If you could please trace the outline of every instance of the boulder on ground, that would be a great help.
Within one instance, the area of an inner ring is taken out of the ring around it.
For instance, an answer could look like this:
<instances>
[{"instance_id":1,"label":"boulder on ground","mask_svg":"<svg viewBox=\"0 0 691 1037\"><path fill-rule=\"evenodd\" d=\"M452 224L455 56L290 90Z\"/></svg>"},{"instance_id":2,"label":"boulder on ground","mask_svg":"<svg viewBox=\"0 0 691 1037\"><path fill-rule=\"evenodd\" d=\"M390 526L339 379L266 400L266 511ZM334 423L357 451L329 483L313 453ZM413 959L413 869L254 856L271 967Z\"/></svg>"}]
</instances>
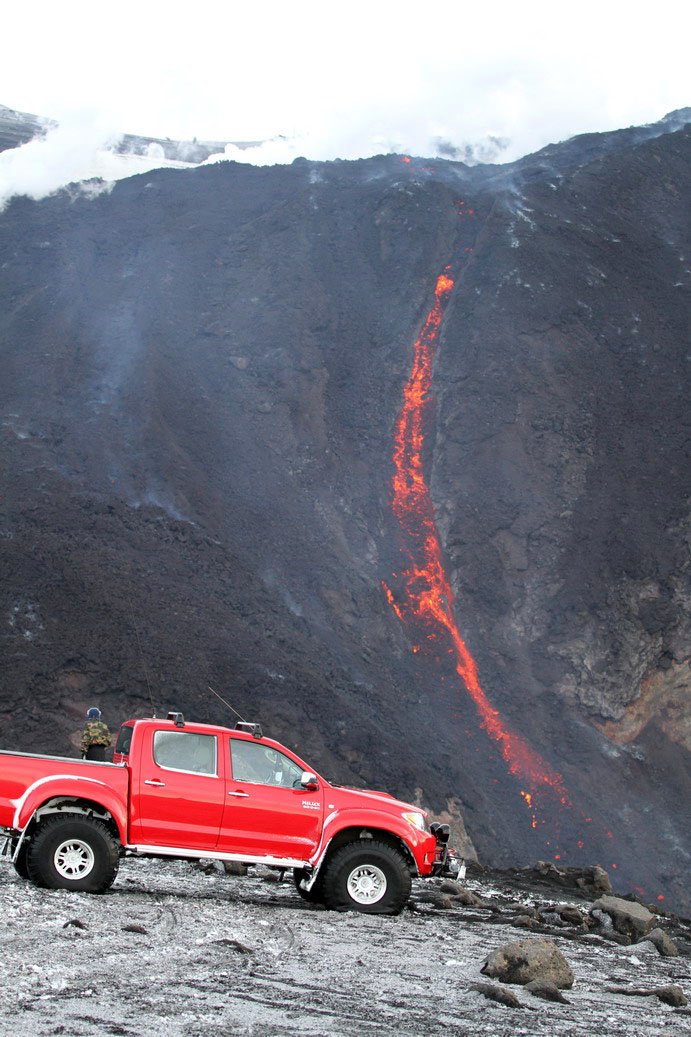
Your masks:
<instances>
[{"instance_id":1,"label":"boulder on ground","mask_svg":"<svg viewBox=\"0 0 691 1037\"><path fill-rule=\"evenodd\" d=\"M572 905L566 904L560 904L555 908L563 921L569 924L577 926L583 924L584 920L584 916L578 908Z\"/></svg>"},{"instance_id":2,"label":"boulder on ground","mask_svg":"<svg viewBox=\"0 0 691 1037\"><path fill-rule=\"evenodd\" d=\"M541 924L537 919L530 915L526 914L518 914L512 919L511 924L516 927L531 929L541 929Z\"/></svg>"},{"instance_id":3,"label":"boulder on ground","mask_svg":"<svg viewBox=\"0 0 691 1037\"><path fill-rule=\"evenodd\" d=\"M210 876L218 873L218 866L215 861L211 860L200 859L200 860L192 862L191 867L205 874Z\"/></svg>"},{"instance_id":4,"label":"boulder on ground","mask_svg":"<svg viewBox=\"0 0 691 1037\"><path fill-rule=\"evenodd\" d=\"M456 906L454 902L456 898L442 892L438 889L434 888L428 888L420 891L416 893L415 900L421 904L428 904L438 910L451 910Z\"/></svg>"},{"instance_id":5,"label":"boulder on ground","mask_svg":"<svg viewBox=\"0 0 691 1037\"><path fill-rule=\"evenodd\" d=\"M439 886L439 892L449 895L456 905L469 906L487 906L486 902L477 894L473 892L456 880L450 879L444 879Z\"/></svg>"},{"instance_id":6,"label":"boulder on ground","mask_svg":"<svg viewBox=\"0 0 691 1037\"><path fill-rule=\"evenodd\" d=\"M248 871L247 865L241 862L233 861L223 861L223 867L226 875L243 877L247 875Z\"/></svg>"},{"instance_id":7,"label":"boulder on ground","mask_svg":"<svg viewBox=\"0 0 691 1037\"><path fill-rule=\"evenodd\" d=\"M539 861L531 870L535 875L565 887L572 887L591 894L608 894L612 892L611 882L606 871L598 865L588 868L566 867L559 867L551 861Z\"/></svg>"},{"instance_id":8,"label":"boulder on ground","mask_svg":"<svg viewBox=\"0 0 691 1037\"><path fill-rule=\"evenodd\" d=\"M544 924L560 928L564 927L567 923L563 921L561 916L557 911L543 908L539 913L539 919Z\"/></svg>"},{"instance_id":9,"label":"boulder on ground","mask_svg":"<svg viewBox=\"0 0 691 1037\"><path fill-rule=\"evenodd\" d=\"M679 1008L687 1005L688 1001L682 988L676 984L669 985L655 988L639 988L611 986L607 988L609 992L627 995L628 996L642 996L644 997L655 996L664 1003Z\"/></svg>"},{"instance_id":10,"label":"boulder on ground","mask_svg":"<svg viewBox=\"0 0 691 1037\"><path fill-rule=\"evenodd\" d=\"M612 896L603 896L591 906L591 915L599 910L610 916L616 931L635 940L640 939L652 929L655 923L655 916L643 905L635 901L630 901Z\"/></svg>"},{"instance_id":11,"label":"boulder on ground","mask_svg":"<svg viewBox=\"0 0 691 1037\"><path fill-rule=\"evenodd\" d=\"M574 975L568 963L553 941L541 939L515 941L495 950L487 959L481 969L482 973L504 982L524 985L536 980L550 983L560 989L571 988L574 981Z\"/></svg>"},{"instance_id":12,"label":"boulder on ground","mask_svg":"<svg viewBox=\"0 0 691 1037\"><path fill-rule=\"evenodd\" d=\"M514 993L507 988L487 983L475 983L472 987L488 999L509 1007L522 1009L524 1007Z\"/></svg>"},{"instance_id":13,"label":"boulder on ground","mask_svg":"<svg viewBox=\"0 0 691 1037\"><path fill-rule=\"evenodd\" d=\"M608 873L599 865L595 865L592 869L592 873L588 878L594 892L608 894L612 892L612 888Z\"/></svg>"},{"instance_id":14,"label":"boulder on ground","mask_svg":"<svg viewBox=\"0 0 691 1037\"><path fill-rule=\"evenodd\" d=\"M452 898L454 902L463 906L469 906L484 907L488 906L484 900L472 891L464 888L461 888L459 892L454 894Z\"/></svg>"},{"instance_id":15,"label":"boulder on ground","mask_svg":"<svg viewBox=\"0 0 691 1037\"><path fill-rule=\"evenodd\" d=\"M654 988L652 992L664 1003L668 1004L674 1007L682 1007L688 1005L688 1000L685 995L683 990L678 984L672 984L662 987Z\"/></svg>"},{"instance_id":16,"label":"boulder on ground","mask_svg":"<svg viewBox=\"0 0 691 1037\"><path fill-rule=\"evenodd\" d=\"M533 980L525 986L526 991L530 992L532 995L542 999L566 1004L570 1003L561 993L559 989L554 984L550 982L538 980Z\"/></svg>"},{"instance_id":17,"label":"boulder on ground","mask_svg":"<svg viewBox=\"0 0 691 1037\"><path fill-rule=\"evenodd\" d=\"M457 894L463 892L466 888L459 882L452 879L445 879L440 882L439 888L440 892L450 894Z\"/></svg>"},{"instance_id":18,"label":"boulder on ground","mask_svg":"<svg viewBox=\"0 0 691 1037\"><path fill-rule=\"evenodd\" d=\"M662 956L679 956L679 950L676 944L669 935L659 928L656 928L648 932L644 939L651 942Z\"/></svg>"}]
</instances>

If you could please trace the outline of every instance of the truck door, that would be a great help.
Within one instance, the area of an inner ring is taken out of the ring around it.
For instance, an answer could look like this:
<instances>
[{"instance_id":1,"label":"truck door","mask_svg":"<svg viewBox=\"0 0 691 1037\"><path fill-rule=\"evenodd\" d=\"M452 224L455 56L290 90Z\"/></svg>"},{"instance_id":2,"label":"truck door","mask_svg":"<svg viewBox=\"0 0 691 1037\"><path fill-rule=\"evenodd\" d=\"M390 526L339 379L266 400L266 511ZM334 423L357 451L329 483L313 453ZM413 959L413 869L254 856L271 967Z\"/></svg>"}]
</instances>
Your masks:
<instances>
[{"instance_id":1,"label":"truck door","mask_svg":"<svg viewBox=\"0 0 691 1037\"><path fill-rule=\"evenodd\" d=\"M244 854L250 857L270 856L281 859L307 860L317 847L321 836L323 805L323 790L308 791L298 786L303 768L277 749L255 740L232 737L224 745L231 766L226 784L226 799L218 849L226 852Z\"/></svg>"},{"instance_id":2,"label":"truck door","mask_svg":"<svg viewBox=\"0 0 691 1037\"><path fill-rule=\"evenodd\" d=\"M145 845L214 850L217 844L225 802L224 763L218 752L218 736L187 731L155 730L147 733L141 757L138 804L132 825L132 841L138 845Z\"/></svg>"}]
</instances>

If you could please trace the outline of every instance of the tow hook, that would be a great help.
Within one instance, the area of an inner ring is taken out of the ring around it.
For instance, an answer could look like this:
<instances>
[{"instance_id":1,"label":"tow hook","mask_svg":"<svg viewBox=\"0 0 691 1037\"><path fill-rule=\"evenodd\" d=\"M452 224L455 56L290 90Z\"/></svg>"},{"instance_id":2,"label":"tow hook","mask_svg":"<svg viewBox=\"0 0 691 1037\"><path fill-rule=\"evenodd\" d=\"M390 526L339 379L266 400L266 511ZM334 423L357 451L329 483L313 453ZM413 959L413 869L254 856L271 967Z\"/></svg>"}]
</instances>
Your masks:
<instances>
[{"instance_id":1,"label":"tow hook","mask_svg":"<svg viewBox=\"0 0 691 1037\"><path fill-rule=\"evenodd\" d=\"M466 872L465 861L456 854L455 850L448 847L448 842L450 834L449 824L434 823L429 827L437 842L437 847L433 875L464 879Z\"/></svg>"},{"instance_id":2,"label":"tow hook","mask_svg":"<svg viewBox=\"0 0 691 1037\"><path fill-rule=\"evenodd\" d=\"M445 861L439 874L448 877L461 880L465 878L466 872L466 865L465 860L457 856L454 850L448 849Z\"/></svg>"}]
</instances>

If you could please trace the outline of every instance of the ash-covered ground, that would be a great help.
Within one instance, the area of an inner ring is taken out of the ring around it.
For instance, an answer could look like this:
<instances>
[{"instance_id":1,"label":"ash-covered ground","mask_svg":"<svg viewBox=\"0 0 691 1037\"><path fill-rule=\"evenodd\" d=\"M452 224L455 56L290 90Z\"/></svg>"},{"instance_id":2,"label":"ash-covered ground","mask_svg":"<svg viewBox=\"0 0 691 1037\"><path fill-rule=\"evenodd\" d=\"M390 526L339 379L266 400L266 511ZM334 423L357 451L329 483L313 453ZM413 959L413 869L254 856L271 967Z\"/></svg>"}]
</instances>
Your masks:
<instances>
[{"instance_id":1,"label":"ash-covered ground","mask_svg":"<svg viewBox=\"0 0 691 1037\"><path fill-rule=\"evenodd\" d=\"M4 865L0 871L2 954L0 962L0 1025L18 1037L105 1037L207 1037L233 1035L292 1037L327 1035L465 1035L571 1037L601 1033L626 1037L673 1037L691 1032L691 1010L666 1004L654 996L630 996L609 991L610 987L660 988L674 984L691 994L691 927L675 918L660 916L659 925L675 938L681 955L666 958L648 941L628 946L613 942L612 930L555 923L555 908L570 905L585 917L590 903L579 894L525 877L490 873L466 880L468 906L450 903L439 881L416 883L410 907L396 918L334 913L303 903L288 880L278 883L276 873L259 868L246 877L229 877L213 865L127 859L110 893L100 896L37 889ZM474 984L491 982L479 972L487 955L504 943L548 933L576 973L573 988L562 992L568 1003L545 1002L514 985L520 1008L487 1000ZM525 910L536 915L532 932L515 925Z\"/></svg>"}]
</instances>

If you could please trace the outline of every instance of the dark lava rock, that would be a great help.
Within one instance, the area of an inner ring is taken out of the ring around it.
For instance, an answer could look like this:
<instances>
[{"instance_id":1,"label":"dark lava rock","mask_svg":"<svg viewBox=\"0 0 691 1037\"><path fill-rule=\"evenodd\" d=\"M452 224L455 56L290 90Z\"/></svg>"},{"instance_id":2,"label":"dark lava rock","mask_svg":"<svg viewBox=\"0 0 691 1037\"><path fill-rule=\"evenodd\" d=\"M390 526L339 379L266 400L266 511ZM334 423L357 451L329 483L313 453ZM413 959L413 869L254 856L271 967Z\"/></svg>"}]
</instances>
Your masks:
<instances>
[{"instance_id":1,"label":"dark lava rock","mask_svg":"<svg viewBox=\"0 0 691 1037\"><path fill-rule=\"evenodd\" d=\"M211 876L219 873L218 865L212 861L201 861L193 863L192 867L206 875Z\"/></svg>"},{"instance_id":2,"label":"dark lava rock","mask_svg":"<svg viewBox=\"0 0 691 1037\"><path fill-rule=\"evenodd\" d=\"M656 988L652 991L661 1001L674 1007L682 1007L688 1005L688 1000L682 988L676 984L671 984L666 986Z\"/></svg>"},{"instance_id":3,"label":"dark lava rock","mask_svg":"<svg viewBox=\"0 0 691 1037\"><path fill-rule=\"evenodd\" d=\"M544 923L559 928L563 927L567 924L562 918L558 911L554 910L548 910L542 909L539 913L540 920Z\"/></svg>"},{"instance_id":4,"label":"dark lava rock","mask_svg":"<svg viewBox=\"0 0 691 1037\"><path fill-rule=\"evenodd\" d=\"M248 869L247 865L240 862L232 861L223 861L223 868L226 875L240 877L245 877L248 873Z\"/></svg>"},{"instance_id":5,"label":"dark lava rock","mask_svg":"<svg viewBox=\"0 0 691 1037\"><path fill-rule=\"evenodd\" d=\"M416 903L429 904L434 908L440 910L451 910L455 906L452 897L436 889L430 889L426 890L422 890L416 893L415 897Z\"/></svg>"},{"instance_id":6,"label":"dark lava rock","mask_svg":"<svg viewBox=\"0 0 691 1037\"><path fill-rule=\"evenodd\" d=\"M451 894L460 894L464 892L466 888L458 881L450 879L443 879L439 886L439 890L444 893Z\"/></svg>"},{"instance_id":7,"label":"dark lava rock","mask_svg":"<svg viewBox=\"0 0 691 1037\"><path fill-rule=\"evenodd\" d=\"M131 923L121 927L122 931L144 935L148 935L148 930L143 926L139 924L135 923Z\"/></svg>"},{"instance_id":8,"label":"dark lava rock","mask_svg":"<svg viewBox=\"0 0 691 1037\"><path fill-rule=\"evenodd\" d=\"M550 861L539 861L532 869L523 869L524 871L533 872L535 876L546 880L551 884L555 884L569 888L577 889L587 894L599 894L612 892L611 882L607 873L603 868L597 865L587 868L566 867L558 866Z\"/></svg>"},{"instance_id":9,"label":"dark lava rock","mask_svg":"<svg viewBox=\"0 0 691 1037\"><path fill-rule=\"evenodd\" d=\"M534 980L551 983L558 988L572 988L574 980L574 975L567 961L553 942L549 940L534 939L536 940L524 940L508 944L494 951L486 960L481 970L484 974L504 982L524 985Z\"/></svg>"},{"instance_id":10,"label":"dark lava rock","mask_svg":"<svg viewBox=\"0 0 691 1037\"><path fill-rule=\"evenodd\" d=\"M516 927L534 930L540 929L541 925L538 919L528 914L519 914L512 919L511 924Z\"/></svg>"},{"instance_id":11,"label":"dark lava rock","mask_svg":"<svg viewBox=\"0 0 691 1037\"><path fill-rule=\"evenodd\" d=\"M73 927L82 930L87 930L88 926L78 918L74 918L64 923L63 928Z\"/></svg>"},{"instance_id":12,"label":"dark lava rock","mask_svg":"<svg viewBox=\"0 0 691 1037\"><path fill-rule=\"evenodd\" d=\"M476 983L472 985L472 989L476 990L488 999L512 1008L517 1008L521 1009L526 1007L520 1002L515 993L507 988L492 984Z\"/></svg>"},{"instance_id":13,"label":"dark lava rock","mask_svg":"<svg viewBox=\"0 0 691 1037\"><path fill-rule=\"evenodd\" d=\"M453 894L452 898L454 902L463 906L485 907L489 905L479 896L472 891L461 887L457 892Z\"/></svg>"},{"instance_id":14,"label":"dark lava rock","mask_svg":"<svg viewBox=\"0 0 691 1037\"><path fill-rule=\"evenodd\" d=\"M590 911L590 916L603 930L610 931L614 931L614 924L610 915L606 912L596 907L592 907Z\"/></svg>"},{"instance_id":15,"label":"dark lava rock","mask_svg":"<svg viewBox=\"0 0 691 1037\"><path fill-rule=\"evenodd\" d=\"M570 1003L563 995L555 984L542 980L533 980L525 985L525 989L536 997L546 1000L567 1004Z\"/></svg>"},{"instance_id":16,"label":"dark lava rock","mask_svg":"<svg viewBox=\"0 0 691 1037\"><path fill-rule=\"evenodd\" d=\"M242 943L242 942L232 938L221 938L212 942L215 944L224 946L243 954L250 955L254 954L253 949Z\"/></svg>"},{"instance_id":17,"label":"dark lava rock","mask_svg":"<svg viewBox=\"0 0 691 1037\"><path fill-rule=\"evenodd\" d=\"M655 923L655 917L646 907L639 903L612 896L603 896L591 906L591 914L598 910L610 916L615 930L635 941L641 938L651 930Z\"/></svg>"},{"instance_id":18,"label":"dark lava rock","mask_svg":"<svg viewBox=\"0 0 691 1037\"><path fill-rule=\"evenodd\" d=\"M456 905L453 898L443 895L438 897L438 899L433 902L432 906L437 910L453 910Z\"/></svg>"},{"instance_id":19,"label":"dark lava rock","mask_svg":"<svg viewBox=\"0 0 691 1037\"><path fill-rule=\"evenodd\" d=\"M661 1001L674 1007L682 1007L687 1005L688 1001L682 988L677 983L655 988L607 987L610 992L632 996L655 996Z\"/></svg>"},{"instance_id":20,"label":"dark lava rock","mask_svg":"<svg viewBox=\"0 0 691 1037\"><path fill-rule=\"evenodd\" d=\"M585 917L583 913L577 908L571 905L559 905L555 908L563 921L571 925L577 926L583 924Z\"/></svg>"},{"instance_id":21,"label":"dark lava rock","mask_svg":"<svg viewBox=\"0 0 691 1037\"><path fill-rule=\"evenodd\" d=\"M262 875L262 881L268 884L277 884L282 881L280 873L276 871L271 870Z\"/></svg>"},{"instance_id":22,"label":"dark lava rock","mask_svg":"<svg viewBox=\"0 0 691 1037\"><path fill-rule=\"evenodd\" d=\"M644 939L652 943L657 949L661 956L674 957L679 955L679 949L672 938L660 928L655 928L646 934Z\"/></svg>"}]
</instances>

